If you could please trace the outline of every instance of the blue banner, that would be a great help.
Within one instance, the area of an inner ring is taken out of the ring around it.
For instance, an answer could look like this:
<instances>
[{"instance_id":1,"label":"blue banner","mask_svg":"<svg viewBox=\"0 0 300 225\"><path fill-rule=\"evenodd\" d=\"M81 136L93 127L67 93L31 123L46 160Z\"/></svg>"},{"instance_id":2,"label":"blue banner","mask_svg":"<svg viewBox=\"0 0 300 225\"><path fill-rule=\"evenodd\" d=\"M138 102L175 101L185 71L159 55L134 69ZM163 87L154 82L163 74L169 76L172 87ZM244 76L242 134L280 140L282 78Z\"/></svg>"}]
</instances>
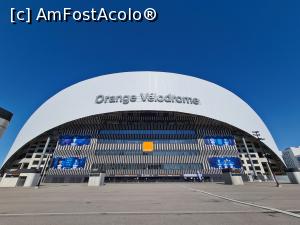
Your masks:
<instances>
[{"instance_id":1,"label":"blue banner","mask_svg":"<svg viewBox=\"0 0 300 225\"><path fill-rule=\"evenodd\" d=\"M208 159L210 166L214 168L223 169L227 169L229 168L234 169L240 169L241 167L241 163L239 158L237 157L212 157Z\"/></svg>"},{"instance_id":2,"label":"blue banner","mask_svg":"<svg viewBox=\"0 0 300 225\"><path fill-rule=\"evenodd\" d=\"M64 135L66 136L61 136L59 139L59 145L67 145L76 146L89 145L90 143L91 137L89 136L70 136Z\"/></svg>"},{"instance_id":3,"label":"blue banner","mask_svg":"<svg viewBox=\"0 0 300 225\"><path fill-rule=\"evenodd\" d=\"M64 158L60 157L56 157L55 159L54 157L52 164L52 168L59 169L71 169L84 168L86 160L86 158L72 157Z\"/></svg>"},{"instance_id":4,"label":"blue banner","mask_svg":"<svg viewBox=\"0 0 300 225\"><path fill-rule=\"evenodd\" d=\"M233 146L235 145L235 141L233 137L214 136L208 136L204 137L204 142L206 145L221 146Z\"/></svg>"}]
</instances>

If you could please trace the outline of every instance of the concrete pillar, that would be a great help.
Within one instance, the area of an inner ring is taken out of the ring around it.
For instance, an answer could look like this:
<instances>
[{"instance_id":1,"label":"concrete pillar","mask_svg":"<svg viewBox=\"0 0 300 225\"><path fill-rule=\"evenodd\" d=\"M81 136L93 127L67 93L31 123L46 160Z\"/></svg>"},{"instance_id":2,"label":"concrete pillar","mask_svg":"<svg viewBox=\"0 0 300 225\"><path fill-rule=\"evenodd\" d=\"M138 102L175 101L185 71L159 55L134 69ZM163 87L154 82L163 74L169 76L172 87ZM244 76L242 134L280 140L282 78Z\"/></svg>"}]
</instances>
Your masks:
<instances>
[{"instance_id":1,"label":"concrete pillar","mask_svg":"<svg viewBox=\"0 0 300 225\"><path fill-rule=\"evenodd\" d=\"M37 170L39 170L45 154L48 147L50 141L50 137L48 137L42 153L41 157L37 166Z\"/></svg>"},{"instance_id":2,"label":"concrete pillar","mask_svg":"<svg viewBox=\"0 0 300 225\"><path fill-rule=\"evenodd\" d=\"M275 179L270 167L268 160L267 160L266 164L267 164L268 171L273 181L275 181Z\"/></svg>"},{"instance_id":3,"label":"concrete pillar","mask_svg":"<svg viewBox=\"0 0 300 225\"><path fill-rule=\"evenodd\" d=\"M244 137L242 138L243 142L243 143L247 152L248 157L251 165L252 167L252 169L254 173L254 177L257 178L257 172L256 172L254 164L250 155L249 148L248 150L247 144Z\"/></svg>"},{"instance_id":4,"label":"concrete pillar","mask_svg":"<svg viewBox=\"0 0 300 225\"><path fill-rule=\"evenodd\" d=\"M99 173L95 174L91 174L89 178L88 185L89 186L102 186L104 185L105 175L107 174L103 173Z\"/></svg>"},{"instance_id":5,"label":"concrete pillar","mask_svg":"<svg viewBox=\"0 0 300 225\"><path fill-rule=\"evenodd\" d=\"M24 187L35 187L37 184L41 175L39 174L41 173L22 173L21 172L20 177L25 176L26 178L24 185Z\"/></svg>"},{"instance_id":6,"label":"concrete pillar","mask_svg":"<svg viewBox=\"0 0 300 225\"><path fill-rule=\"evenodd\" d=\"M6 177L6 172L5 174L2 178L0 183L0 187L16 187L19 179L19 177Z\"/></svg>"},{"instance_id":7,"label":"concrete pillar","mask_svg":"<svg viewBox=\"0 0 300 225\"><path fill-rule=\"evenodd\" d=\"M105 175L107 174L103 173L100 173L100 186L103 186L104 185Z\"/></svg>"},{"instance_id":8,"label":"concrete pillar","mask_svg":"<svg viewBox=\"0 0 300 225\"><path fill-rule=\"evenodd\" d=\"M223 172L224 183L230 185L243 185L244 183L242 177L242 175L238 173L234 173L230 170L229 169L225 169L221 172Z\"/></svg>"}]
</instances>

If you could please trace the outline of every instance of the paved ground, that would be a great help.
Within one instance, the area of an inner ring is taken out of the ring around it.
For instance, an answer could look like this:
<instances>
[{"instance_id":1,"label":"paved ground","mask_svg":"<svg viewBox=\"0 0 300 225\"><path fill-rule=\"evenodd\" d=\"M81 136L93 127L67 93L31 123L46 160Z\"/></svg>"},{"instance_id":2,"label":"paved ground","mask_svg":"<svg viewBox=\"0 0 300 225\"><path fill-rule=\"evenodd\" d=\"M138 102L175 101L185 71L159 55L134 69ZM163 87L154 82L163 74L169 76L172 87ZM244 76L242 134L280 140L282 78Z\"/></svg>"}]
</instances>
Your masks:
<instances>
[{"instance_id":1,"label":"paved ground","mask_svg":"<svg viewBox=\"0 0 300 225\"><path fill-rule=\"evenodd\" d=\"M300 219L294 216L300 214L300 196L299 192L300 186L287 184L280 188L276 188L274 184L254 183L241 186L229 186L221 184L201 183L143 183L135 184L130 183L126 184L108 184L100 188L88 187L84 184L59 184L43 186L39 189L12 188L0 188L0 225L15 225L19 224L34 225L40 224L45 225L86 225L103 224L107 225L118 224L138 225L142 224L187 225L194 224L217 225L236 225L241 224L246 225L250 224L279 225L300 224ZM243 202L274 208L274 210L247 205ZM278 209L283 210L283 214L275 210ZM235 202L230 199L238 200L242 202ZM230 198L228 199L220 198L223 196ZM210 194L219 195L218 197ZM290 211L292 215L288 215Z\"/></svg>"}]
</instances>

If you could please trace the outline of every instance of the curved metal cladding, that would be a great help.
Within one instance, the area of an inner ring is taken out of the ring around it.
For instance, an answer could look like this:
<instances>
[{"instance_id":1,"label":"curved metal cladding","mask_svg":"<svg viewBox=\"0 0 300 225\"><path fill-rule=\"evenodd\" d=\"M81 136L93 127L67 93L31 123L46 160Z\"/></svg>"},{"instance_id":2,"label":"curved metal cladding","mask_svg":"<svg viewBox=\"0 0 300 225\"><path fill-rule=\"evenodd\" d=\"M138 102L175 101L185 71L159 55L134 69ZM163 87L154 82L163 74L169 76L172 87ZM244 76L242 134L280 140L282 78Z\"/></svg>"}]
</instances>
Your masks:
<instances>
[{"instance_id":1,"label":"curved metal cladding","mask_svg":"<svg viewBox=\"0 0 300 225\"><path fill-rule=\"evenodd\" d=\"M17 137L5 159L4 163L17 151L27 143L41 134L51 129L68 122L81 118L93 115L121 111L139 111L144 110L181 112L203 116L227 123L250 134L254 131L258 130L265 139L264 142L281 160L281 155L274 140L265 124L250 106L233 93L215 84L198 78L171 73L159 72L125 72L101 76L83 81L69 87L61 91L49 99L37 109L24 125ZM125 97L128 100L121 102L120 99ZM166 100L168 95L173 101ZM180 97L181 101L177 101L176 97ZM149 97L153 93L154 98ZM183 98L187 100L183 104ZM109 99L113 97L114 102Z\"/></svg>"},{"instance_id":2,"label":"curved metal cladding","mask_svg":"<svg viewBox=\"0 0 300 225\"><path fill-rule=\"evenodd\" d=\"M12 113L0 107L0 139L6 129L13 115Z\"/></svg>"}]
</instances>

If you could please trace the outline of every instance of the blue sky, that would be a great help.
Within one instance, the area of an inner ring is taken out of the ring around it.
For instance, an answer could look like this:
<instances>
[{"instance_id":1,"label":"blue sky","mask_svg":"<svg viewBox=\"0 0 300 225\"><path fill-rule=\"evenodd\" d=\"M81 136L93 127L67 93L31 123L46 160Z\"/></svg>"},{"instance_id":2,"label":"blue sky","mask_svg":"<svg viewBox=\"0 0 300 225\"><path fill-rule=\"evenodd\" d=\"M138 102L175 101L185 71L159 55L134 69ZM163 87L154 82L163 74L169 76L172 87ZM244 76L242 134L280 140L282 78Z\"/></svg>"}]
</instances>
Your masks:
<instances>
[{"instance_id":1,"label":"blue sky","mask_svg":"<svg viewBox=\"0 0 300 225\"><path fill-rule=\"evenodd\" d=\"M166 71L192 75L214 82L236 93L256 110L268 126L280 149L290 146L300 145L300 106L299 102L300 94L299 88L300 80L300 5L299 1L182 1L141 0L121 1L116 0L104 1L81 0L67 1L32 1L12 1L0 1L0 73L1 83L0 105L15 113L8 130L0 141L0 163L4 158L19 130L32 113L47 99L60 90L79 81L99 75L116 72L144 70ZM9 23L11 7L20 9L30 7L35 10L41 7L51 10L55 10L70 7L77 9L86 9L104 7L111 9L125 9L129 7L136 9L155 8L159 14L159 19L153 23L49 23L19 24L13 25Z\"/></svg>"}]
</instances>

